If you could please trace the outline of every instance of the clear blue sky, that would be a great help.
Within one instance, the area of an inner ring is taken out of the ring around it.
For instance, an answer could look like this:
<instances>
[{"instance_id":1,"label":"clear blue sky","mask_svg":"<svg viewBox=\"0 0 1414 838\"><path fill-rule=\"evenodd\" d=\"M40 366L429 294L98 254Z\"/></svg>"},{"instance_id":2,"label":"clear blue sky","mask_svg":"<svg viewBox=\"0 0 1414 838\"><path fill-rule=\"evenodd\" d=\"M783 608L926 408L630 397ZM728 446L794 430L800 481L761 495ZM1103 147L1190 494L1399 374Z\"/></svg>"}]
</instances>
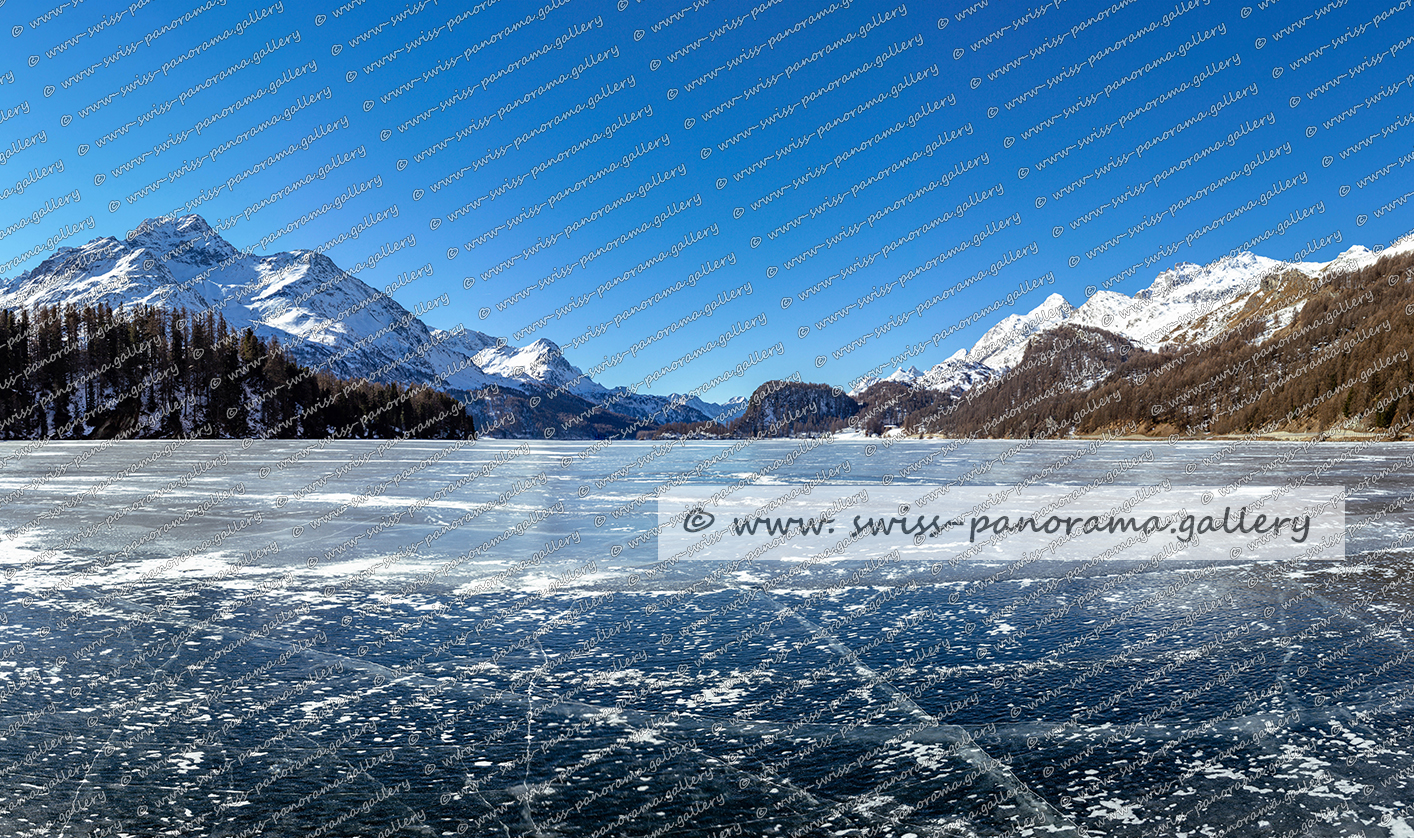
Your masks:
<instances>
[{"instance_id":1,"label":"clear blue sky","mask_svg":"<svg viewBox=\"0 0 1414 838\"><path fill-rule=\"evenodd\" d=\"M1240 248L1275 258L1329 259L1352 244L1383 245L1414 227L1406 195L1414 122L1414 4L1389 0L1133 3L1087 0L977 3L634 0L376 2L10 3L0 6L7 52L0 66L0 274L13 277L44 257L16 258L94 218L60 244L125 233L146 217L197 211L234 244L262 253L318 246L383 213L386 217L328 253L377 289L429 263L433 271L393 292L408 309L447 291L456 302L428 314L429 326L464 325L523 344L542 336L561 344L572 363L590 369L720 299L711 317L690 321L595 375L605 385L631 384L763 312L768 321L657 380L652 392L686 391L780 341L786 351L703 396L719 401L788 374L842 385L902 353L922 369L942 360L1006 315L1031 310L1053 291L1079 305L1092 285L1132 294L1178 261L1205 263ZM15 185L61 160L57 170L18 193ZM918 304L956 287L920 315Z\"/></svg>"}]
</instances>

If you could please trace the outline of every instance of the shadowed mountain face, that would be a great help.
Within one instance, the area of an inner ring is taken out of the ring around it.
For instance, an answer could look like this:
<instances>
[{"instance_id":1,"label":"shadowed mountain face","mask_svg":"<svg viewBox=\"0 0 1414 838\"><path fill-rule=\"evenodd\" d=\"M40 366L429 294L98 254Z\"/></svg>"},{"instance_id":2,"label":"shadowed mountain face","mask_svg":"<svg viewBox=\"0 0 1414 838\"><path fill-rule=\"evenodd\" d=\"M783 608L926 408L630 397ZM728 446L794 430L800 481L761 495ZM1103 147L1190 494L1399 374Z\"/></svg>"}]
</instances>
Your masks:
<instances>
[{"instance_id":1,"label":"shadowed mountain face","mask_svg":"<svg viewBox=\"0 0 1414 838\"><path fill-rule=\"evenodd\" d=\"M701 421L734 408L690 399L643 394L601 386L569 362L554 342L544 338L519 348L502 339L469 329L431 330L417 316L452 302L447 295L419 304L415 313L313 250L296 250L261 256L235 248L197 214L174 218L149 219L122 239L103 237L76 248L64 247L32 270L0 283L0 309L35 309L41 306L106 304L113 308L148 305L168 310L220 314L235 332L250 328L262 339L276 338L292 359L343 378L363 378L380 383L425 384L459 394L473 402L473 415L486 424L513 411L518 421L501 423L503 434L538 436L554 424L562 436L593 436L612 428ZM568 421L593 409L593 420Z\"/></svg>"}]
</instances>

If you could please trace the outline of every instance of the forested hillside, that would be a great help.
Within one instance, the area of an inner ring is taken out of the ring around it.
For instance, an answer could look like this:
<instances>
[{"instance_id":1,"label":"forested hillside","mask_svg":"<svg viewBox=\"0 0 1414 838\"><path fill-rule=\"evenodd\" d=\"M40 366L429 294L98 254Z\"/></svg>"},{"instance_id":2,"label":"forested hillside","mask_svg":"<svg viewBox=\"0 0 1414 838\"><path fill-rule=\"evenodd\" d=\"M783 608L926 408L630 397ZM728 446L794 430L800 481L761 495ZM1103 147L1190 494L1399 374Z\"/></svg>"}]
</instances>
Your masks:
<instances>
[{"instance_id":1,"label":"forested hillside","mask_svg":"<svg viewBox=\"0 0 1414 838\"><path fill-rule=\"evenodd\" d=\"M274 339L260 340L250 328L236 333L219 315L143 307L126 310L99 306L43 306L34 310L0 311L0 439L164 438L187 434L225 438L320 438L324 437L381 438L405 434L417 438L464 438L474 435L473 422L462 403L432 388L343 379L293 361Z\"/></svg>"}]
</instances>

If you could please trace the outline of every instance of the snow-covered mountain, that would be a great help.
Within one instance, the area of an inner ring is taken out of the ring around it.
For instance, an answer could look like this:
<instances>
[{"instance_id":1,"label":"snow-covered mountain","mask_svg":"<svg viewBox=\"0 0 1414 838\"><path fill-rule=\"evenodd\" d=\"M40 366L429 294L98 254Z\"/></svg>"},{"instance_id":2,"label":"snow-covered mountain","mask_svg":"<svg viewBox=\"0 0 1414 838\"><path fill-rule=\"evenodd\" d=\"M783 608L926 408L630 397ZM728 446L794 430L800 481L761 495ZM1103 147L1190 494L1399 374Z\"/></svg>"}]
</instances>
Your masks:
<instances>
[{"instance_id":1,"label":"snow-covered mountain","mask_svg":"<svg viewBox=\"0 0 1414 838\"><path fill-rule=\"evenodd\" d=\"M722 424L726 424L742 415L749 405L749 398L740 396L730 398L725 402L720 404L705 402L695 396L687 401L687 406L702 412L710 418Z\"/></svg>"},{"instance_id":2,"label":"snow-covered mountain","mask_svg":"<svg viewBox=\"0 0 1414 838\"><path fill-rule=\"evenodd\" d=\"M1063 326L1086 326L1112 332L1144 348L1155 349L1166 344L1200 344L1224 332L1239 314L1250 313L1253 296L1276 281L1299 277L1312 286L1327 276L1368 267L1383 256L1414 251L1414 236L1407 237L1378 252L1355 244L1329 262L1284 262L1248 253L1225 257L1203 266L1184 262L1157 275L1149 287L1131 296L1099 289L1078 308L1054 293L1029 313L1009 316L992 327L968 350L958 350L954 355L923 373L912 367L897 370L886 378L871 377L861 380L850 394L858 395L880 381L897 381L912 387L957 394L996 378L1020 363L1028 346L1038 337ZM1266 312L1272 330L1285 324L1303 304L1300 300Z\"/></svg>"},{"instance_id":3,"label":"snow-covered mountain","mask_svg":"<svg viewBox=\"0 0 1414 838\"><path fill-rule=\"evenodd\" d=\"M957 394L990 380L999 374L996 370L984 364L968 359L968 351L960 349L946 360L925 371L921 371L916 367L900 368L886 377L869 376L862 378L849 394L857 397L871 386L881 381L897 382L912 387Z\"/></svg>"},{"instance_id":4,"label":"snow-covered mountain","mask_svg":"<svg viewBox=\"0 0 1414 838\"><path fill-rule=\"evenodd\" d=\"M63 247L37 267L14 278L0 280L0 308L26 308L67 303L132 307L141 304L168 309L218 313L237 331L250 326L261 338L275 337L295 359L343 377L425 384L459 391L510 390L530 395L565 392L635 419L663 414L659 421L699 421L722 412L739 416L741 407L607 389L572 366L555 343L543 338L519 349L502 339L469 329L453 332L429 329L418 316L452 301L446 296L421 304L416 314L343 270L323 254L305 249L262 256L236 249L197 215L146 220L123 240L105 236L78 247Z\"/></svg>"},{"instance_id":5,"label":"snow-covered mountain","mask_svg":"<svg viewBox=\"0 0 1414 838\"><path fill-rule=\"evenodd\" d=\"M997 374L994 369L984 364L969 359L966 351L958 350L953 356L923 373L916 379L916 386L945 393L960 393L993 379Z\"/></svg>"},{"instance_id":6,"label":"snow-covered mountain","mask_svg":"<svg viewBox=\"0 0 1414 838\"><path fill-rule=\"evenodd\" d=\"M1004 370L1016 365L1023 357L1030 338L1039 332L1053 328L1066 321L1076 310L1061 294L1053 293L1040 305L1027 314L1008 316L987 331L967 353L966 360L998 370Z\"/></svg>"}]
</instances>

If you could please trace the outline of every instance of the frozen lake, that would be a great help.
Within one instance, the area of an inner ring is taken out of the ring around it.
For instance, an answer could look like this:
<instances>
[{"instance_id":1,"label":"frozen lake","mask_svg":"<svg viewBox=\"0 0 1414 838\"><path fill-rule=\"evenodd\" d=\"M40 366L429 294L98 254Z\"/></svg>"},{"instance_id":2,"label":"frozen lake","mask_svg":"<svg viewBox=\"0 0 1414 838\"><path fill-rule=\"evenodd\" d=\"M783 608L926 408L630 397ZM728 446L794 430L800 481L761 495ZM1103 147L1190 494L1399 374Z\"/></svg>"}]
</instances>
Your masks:
<instances>
[{"instance_id":1,"label":"frozen lake","mask_svg":"<svg viewBox=\"0 0 1414 838\"><path fill-rule=\"evenodd\" d=\"M0 833L17 836L748 835L1414 835L1414 667L1410 660L1412 448L1358 443L823 442L531 443L193 442L0 444ZM1008 541L959 557L976 539L975 524L894 552L803 561L796 555L663 559L657 501L701 487L744 486L769 494L807 485L895 493L939 487L972 502L1029 482L1021 496L1040 501L1086 486L1133 489L1164 484L1212 494L1219 515L1229 488L1346 487L1343 551L1308 557L1288 531L1257 552L1162 551L1181 523L1122 556L1028 552Z\"/></svg>"}]
</instances>

